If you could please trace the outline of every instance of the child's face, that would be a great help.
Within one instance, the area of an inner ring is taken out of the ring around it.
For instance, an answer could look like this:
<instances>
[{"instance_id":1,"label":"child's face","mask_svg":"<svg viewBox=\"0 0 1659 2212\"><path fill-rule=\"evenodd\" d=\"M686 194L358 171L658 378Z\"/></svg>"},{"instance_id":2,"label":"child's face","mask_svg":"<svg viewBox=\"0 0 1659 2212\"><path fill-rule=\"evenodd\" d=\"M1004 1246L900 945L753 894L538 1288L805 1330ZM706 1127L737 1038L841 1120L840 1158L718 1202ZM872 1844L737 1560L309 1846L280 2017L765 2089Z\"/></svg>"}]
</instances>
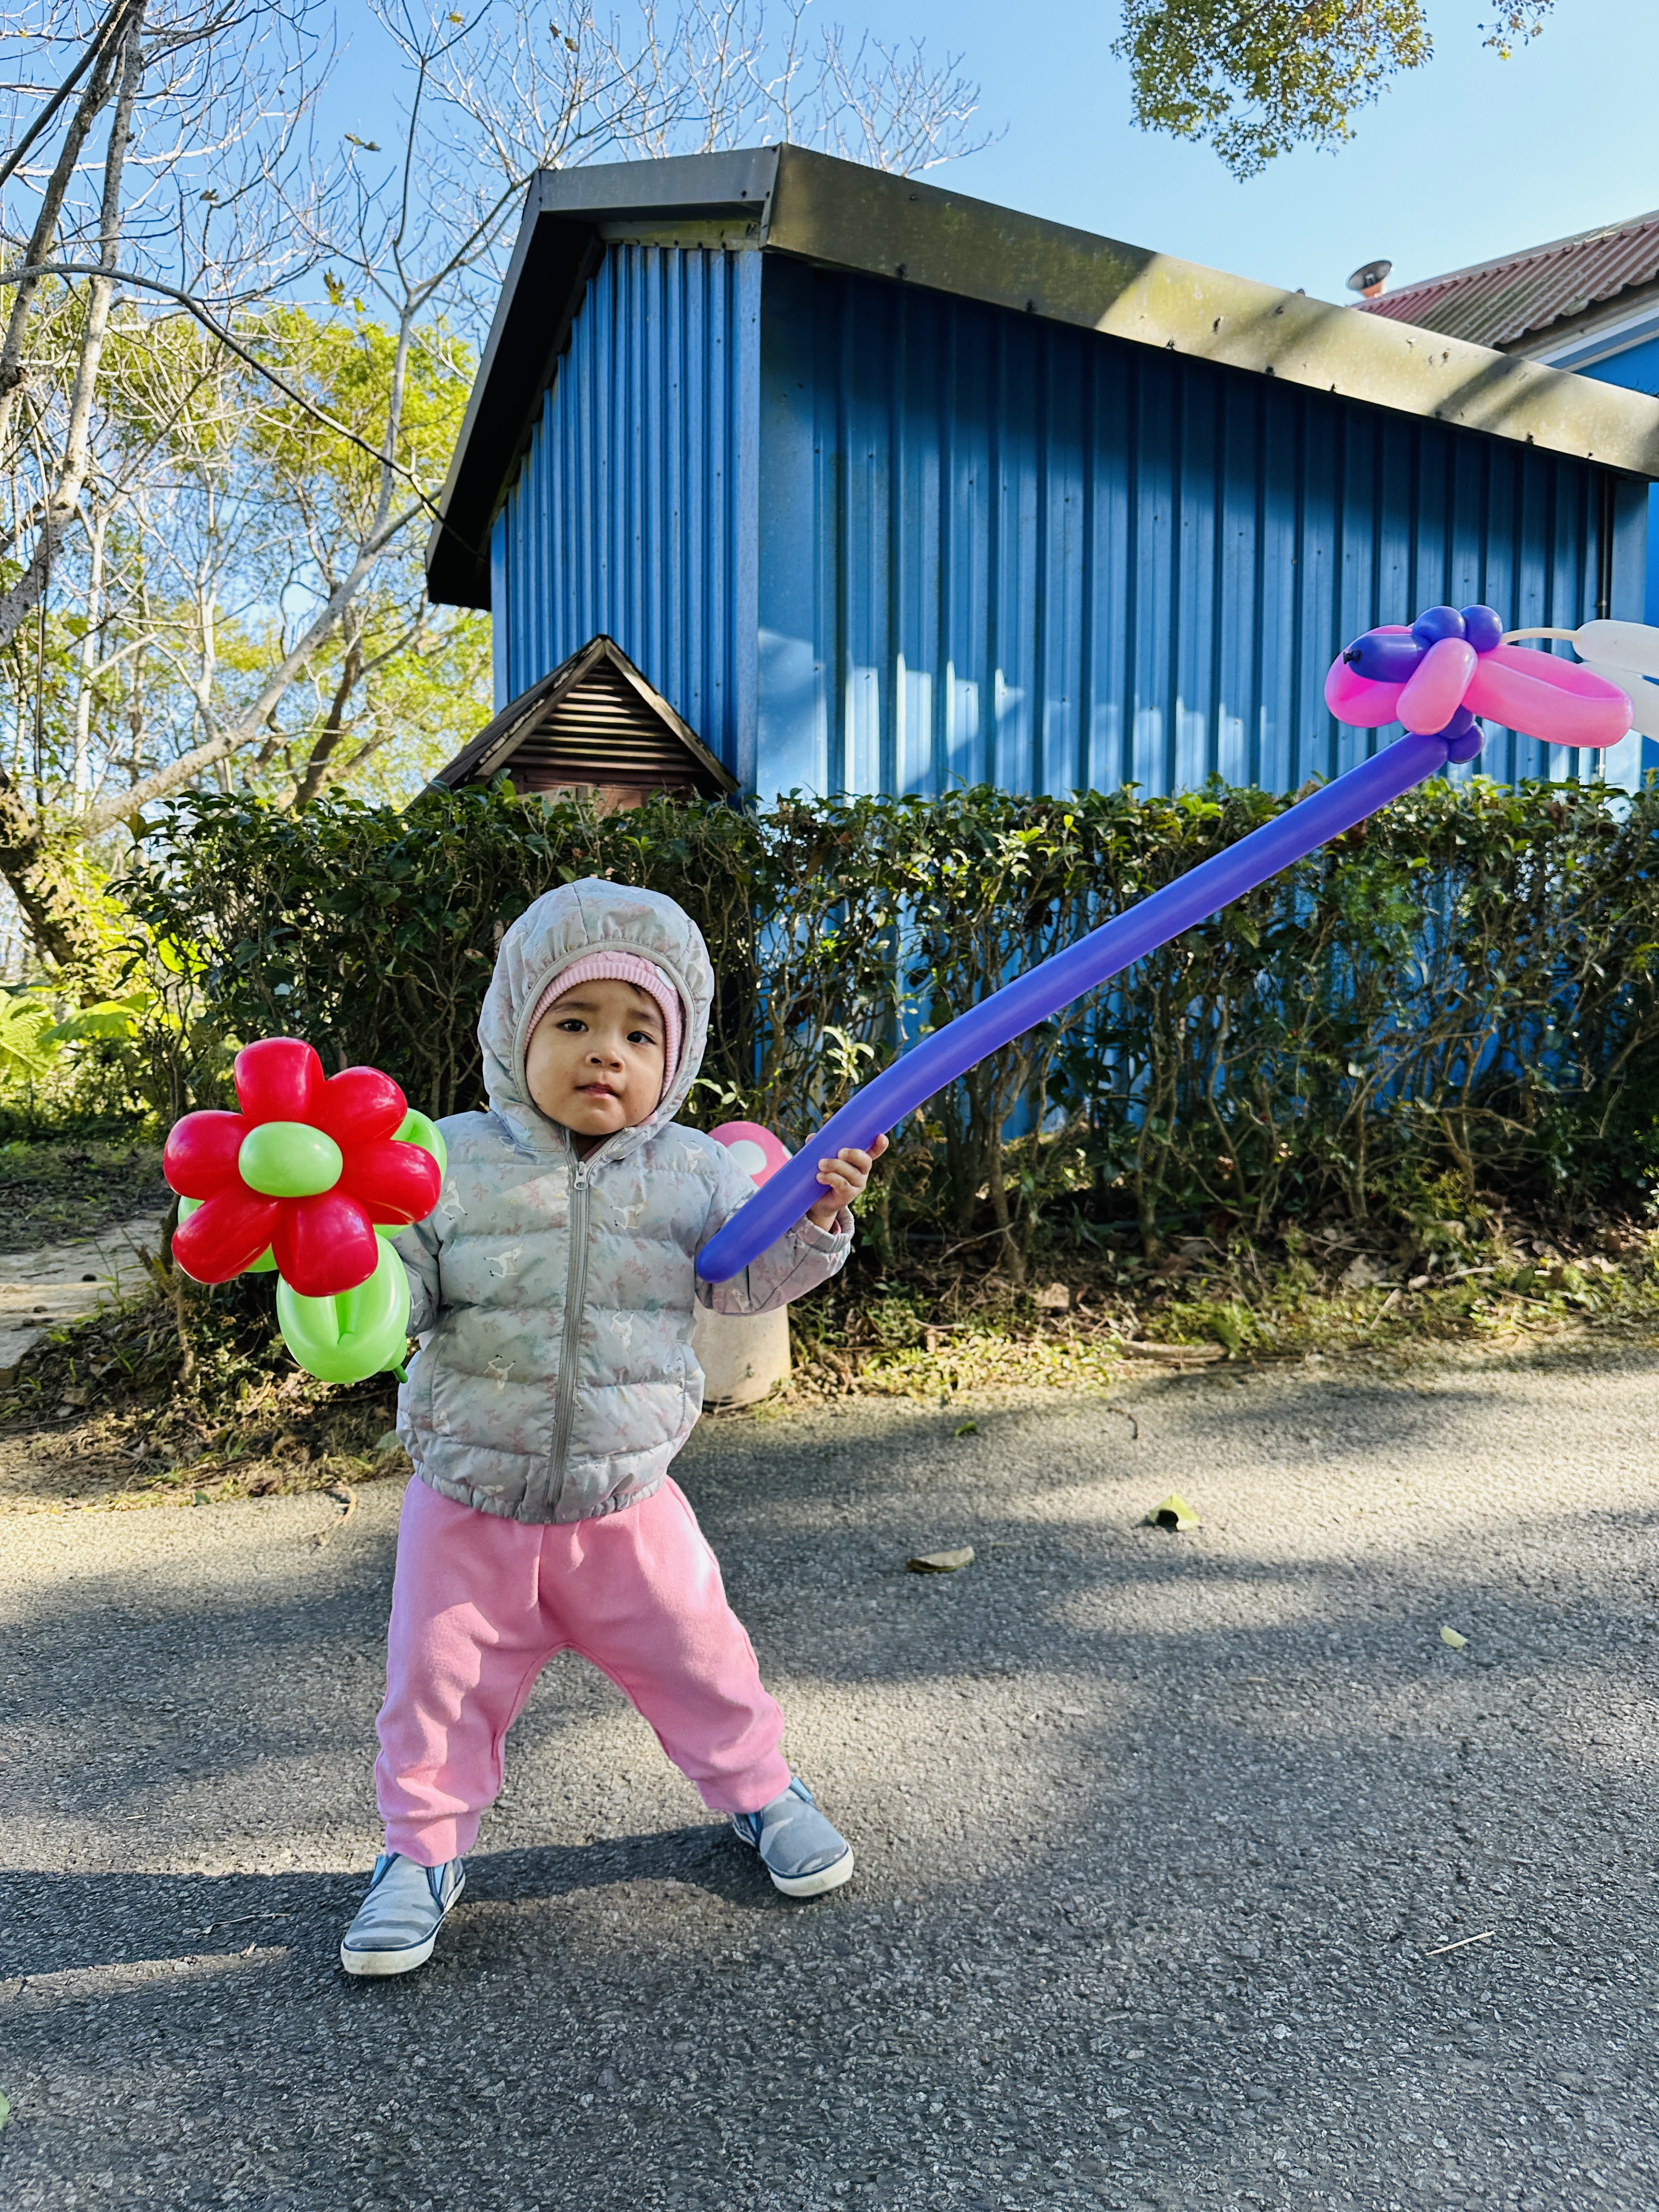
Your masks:
<instances>
[{"instance_id":1,"label":"child's face","mask_svg":"<svg viewBox=\"0 0 1659 2212\"><path fill-rule=\"evenodd\" d=\"M526 1079L532 1100L540 1111L579 1137L596 1140L646 1121L660 1100L665 1079L665 1025L661 1010L649 995L620 979L605 978L580 983L553 1003L533 1030L526 1055Z\"/></svg>"}]
</instances>

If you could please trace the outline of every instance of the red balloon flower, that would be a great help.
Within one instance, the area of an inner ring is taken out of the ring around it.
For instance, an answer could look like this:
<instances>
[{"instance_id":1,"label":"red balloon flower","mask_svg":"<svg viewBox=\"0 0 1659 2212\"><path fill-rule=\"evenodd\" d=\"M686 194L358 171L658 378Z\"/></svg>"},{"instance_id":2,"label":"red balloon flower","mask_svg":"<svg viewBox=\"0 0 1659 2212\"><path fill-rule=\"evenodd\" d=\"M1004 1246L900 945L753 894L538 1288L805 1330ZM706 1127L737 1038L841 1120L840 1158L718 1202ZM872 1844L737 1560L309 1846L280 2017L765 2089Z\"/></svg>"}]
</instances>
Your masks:
<instances>
[{"instance_id":1,"label":"red balloon flower","mask_svg":"<svg viewBox=\"0 0 1659 2212\"><path fill-rule=\"evenodd\" d=\"M238 1054L233 1073L240 1112L199 1111L184 1117L168 1134L163 1162L167 1182L180 1197L202 1201L173 1236L173 1255L186 1273L204 1283L222 1283L257 1262L269 1247L283 1280L302 1296L328 1297L358 1287L374 1273L380 1254L376 1224L405 1225L424 1218L438 1200L443 1176L438 1162L422 1144L396 1139L409 1114L404 1093L392 1079L368 1066L352 1067L329 1079L313 1048L297 1038L268 1038Z\"/></svg>"}]
</instances>

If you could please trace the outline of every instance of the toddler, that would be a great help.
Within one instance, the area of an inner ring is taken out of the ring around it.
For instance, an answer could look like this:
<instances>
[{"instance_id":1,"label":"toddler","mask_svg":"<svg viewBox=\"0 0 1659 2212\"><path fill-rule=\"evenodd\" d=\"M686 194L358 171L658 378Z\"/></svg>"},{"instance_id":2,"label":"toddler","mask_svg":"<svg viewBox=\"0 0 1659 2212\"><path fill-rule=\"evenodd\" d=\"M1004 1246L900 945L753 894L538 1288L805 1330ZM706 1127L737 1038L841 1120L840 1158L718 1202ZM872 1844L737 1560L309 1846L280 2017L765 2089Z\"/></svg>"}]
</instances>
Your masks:
<instances>
[{"instance_id":1,"label":"toddler","mask_svg":"<svg viewBox=\"0 0 1659 2212\"><path fill-rule=\"evenodd\" d=\"M422 1966L465 1884L463 1859L501 1785L502 1740L550 1657L575 1649L608 1675L650 1723L665 1750L792 1898L813 1897L849 1879L854 1854L780 1755L781 1710L763 1688L748 1636L726 1602L718 1565L669 1468L701 1412L702 1378L690 1343L695 1299L728 1313L764 1312L821 1285L842 1266L853 1237L849 1207L887 1140L819 1163L825 1195L741 1277L715 1289L696 1280L696 1255L754 1191L751 1181L718 1142L672 1120L696 1079L706 1042L714 981L701 933L680 908L663 896L589 878L544 894L505 933L479 1024L490 1110L446 1120L448 1170L434 1216L399 1237L421 1346L399 1397L398 1431L415 1465L400 1517L376 1784L386 1844L340 1953L348 1972L389 1976Z\"/></svg>"}]
</instances>

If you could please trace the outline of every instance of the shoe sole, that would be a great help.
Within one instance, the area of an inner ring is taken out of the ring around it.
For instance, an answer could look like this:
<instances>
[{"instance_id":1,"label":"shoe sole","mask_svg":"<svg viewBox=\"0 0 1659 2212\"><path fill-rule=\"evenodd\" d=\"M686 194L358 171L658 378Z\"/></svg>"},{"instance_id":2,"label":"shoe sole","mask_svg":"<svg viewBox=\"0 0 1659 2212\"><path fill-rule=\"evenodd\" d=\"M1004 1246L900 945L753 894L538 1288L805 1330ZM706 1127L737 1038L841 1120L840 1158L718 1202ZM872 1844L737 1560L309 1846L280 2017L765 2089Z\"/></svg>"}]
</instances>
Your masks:
<instances>
[{"instance_id":1,"label":"shoe sole","mask_svg":"<svg viewBox=\"0 0 1659 2212\"><path fill-rule=\"evenodd\" d=\"M340 1953L342 1968L349 1975L379 1977L393 1976L413 1971L428 1961L434 1948L438 1929L421 1944L391 1951L370 1951L349 1948L343 1942Z\"/></svg>"},{"instance_id":2,"label":"shoe sole","mask_svg":"<svg viewBox=\"0 0 1659 2212\"><path fill-rule=\"evenodd\" d=\"M341 1966L349 1975L369 1977L391 1977L414 1971L429 1960L439 1933L464 1893L466 1884L464 1874L443 1914L429 1936L422 1943L390 1951L351 1950L343 1940L340 1950Z\"/></svg>"},{"instance_id":3,"label":"shoe sole","mask_svg":"<svg viewBox=\"0 0 1659 2212\"><path fill-rule=\"evenodd\" d=\"M807 1876L794 1878L783 1877L767 1869L775 1886L784 1895L797 1899L808 1899L826 1893L842 1886L850 1880L854 1870L854 1856L850 1846L841 1856L826 1867Z\"/></svg>"}]
</instances>

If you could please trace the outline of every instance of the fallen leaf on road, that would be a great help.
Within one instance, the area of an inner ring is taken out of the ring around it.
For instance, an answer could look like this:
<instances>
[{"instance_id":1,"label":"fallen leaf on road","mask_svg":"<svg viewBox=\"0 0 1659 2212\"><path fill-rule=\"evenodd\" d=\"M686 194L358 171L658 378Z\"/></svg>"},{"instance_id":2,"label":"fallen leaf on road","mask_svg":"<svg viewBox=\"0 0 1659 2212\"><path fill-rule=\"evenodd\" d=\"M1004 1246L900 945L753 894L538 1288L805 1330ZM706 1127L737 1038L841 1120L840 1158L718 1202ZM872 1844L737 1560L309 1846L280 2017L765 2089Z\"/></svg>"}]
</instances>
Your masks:
<instances>
[{"instance_id":1,"label":"fallen leaf on road","mask_svg":"<svg viewBox=\"0 0 1659 2212\"><path fill-rule=\"evenodd\" d=\"M969 1419L957 1425L953 1431L953 1436L959 1437L978 1434L977 1424L975 1420Z\"/></svg>"},{"instance_id":2,"label":"fallen leaf on road","mask_svg":"<svg viewBox=\"0 0 1659 2212\"><path fill-rule=\"evenodd\" d=\"M1200 1517L1177 1493L1172 1493L1164 1501L1151 1509L1145 1516L1144 1525L1157 1526L1178 1532L1199 1529L1202 1526Z\"/></svg>"},{"instance_id":3,"label":"fallen leaf on road","mask_svg":"<svg viewBox=\"0 0 1659 2212\"><path fill-rule=\"evenodd\" d=\"M975 1554L972 1546L964 1546L961 1547L911 1558L906 1562L908 1571L918 1573L950 1573L960 1571L972 1563Z\"/></svg>"},{"instance_id":4,"label":"fallen leaf on road","mask_svg":"<svg viewBox=\"0 0 1659 2212\"><path fill-rule=\"evenodd\" d=\"M1443 1643L1452 1649L1460 1650L1467 1648L1468 1638L1449 1626L1443 1626L1440 1632L1440 1637Z\"/></svg>"},{"instance_id":5,"label":"fallen leaf on road","mask_svg":"<svg viewBox=\"0 0 1659 2212\"><path fill-rule=\"evenodd\" d=\"M0 2130L3 2130L9 2118L10 2108L9 2100L0 2093Z\"/></svg>"},{"instance_id":6,"label":"fallen leaf on road","mask_svg":"<svg viewBox=\"0 0 1659 2212\"><path fill-rule=\"evenodd\" d=\"M319 1549L325 1547L335 1534L352 1518L356 1509L356 1494L349 1485L343 1482L331 1488L326 1494L343 1508L335 1520L313 1536L313 1548Z\"/></svg>"}]
</instances>

